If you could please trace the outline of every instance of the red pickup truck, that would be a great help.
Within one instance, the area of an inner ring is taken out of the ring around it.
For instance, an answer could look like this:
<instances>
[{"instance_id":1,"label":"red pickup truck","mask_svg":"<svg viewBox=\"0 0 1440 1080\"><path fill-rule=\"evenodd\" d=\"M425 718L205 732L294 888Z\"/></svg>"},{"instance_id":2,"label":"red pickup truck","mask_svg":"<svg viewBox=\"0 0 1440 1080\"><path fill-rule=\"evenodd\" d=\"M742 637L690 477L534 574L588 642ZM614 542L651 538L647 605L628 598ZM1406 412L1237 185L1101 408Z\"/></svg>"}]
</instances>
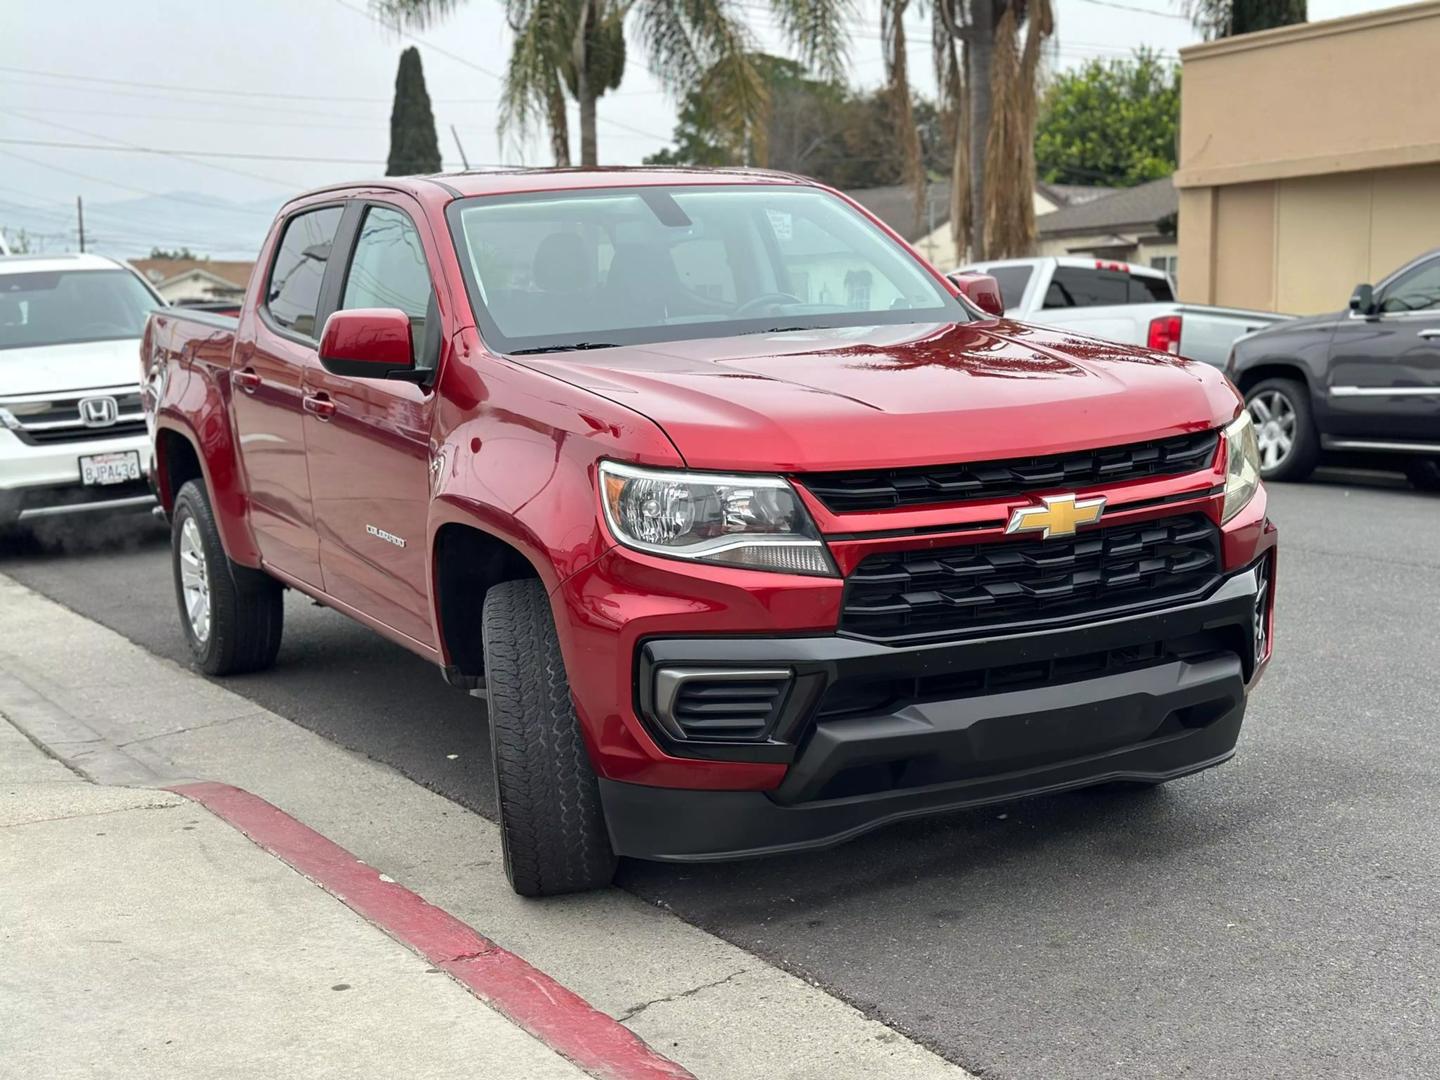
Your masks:
<instances>
[{"instance_id":1,"label":"red pickup truck","mask_svg":"<svg viewBox=\"0 0 1440 1080\"><path fill-rule=\"evenodd\" d=\"M819 847L908 816L1108 782L1155 784L1219 763L1233 754L1248 696L1270 657L1275 546L1249 417L1220 372L1176 357L1003 320L994 281L978 274L952 283L845 196L795 177L757 172L514 170L349 184L308 193L284 205L265 244L238 320L171 309L151 316L142 353L158 497L173 523L175 581L183 630L201 669L215 675L266 668L278 655L286 587L319 600L436 663L455 686L486 691L507 873L517 892L538 896L608 883L618 857L707 860Z\"/></svg>"}]
</instances>

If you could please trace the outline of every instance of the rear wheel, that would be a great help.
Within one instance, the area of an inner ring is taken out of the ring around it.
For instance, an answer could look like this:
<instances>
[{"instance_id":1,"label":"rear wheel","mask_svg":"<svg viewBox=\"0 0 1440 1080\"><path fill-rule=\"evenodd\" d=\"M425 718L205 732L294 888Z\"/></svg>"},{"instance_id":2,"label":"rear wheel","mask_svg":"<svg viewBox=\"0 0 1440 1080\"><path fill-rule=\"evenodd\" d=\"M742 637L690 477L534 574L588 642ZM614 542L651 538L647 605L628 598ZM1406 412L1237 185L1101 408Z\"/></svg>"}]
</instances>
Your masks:
<instances>
[{"instance_id":1,"label":"rear wheel","mask_svg":"<svg viewBox=\"0 0 1440 1080\"><path fill-rule=\"evenodd\" d=\"M1431 492L1440 492L1440 458L1419 458L1411 460L1407 468L1407 474L1412 484L1419 490Z\"/></svg>"},{"instance_id":2,"label":"rear wheel","mask_svg":"<svg viewBox=\"0 0 1440 1080\"><path fill-rule=\"evenodd\" d=\"M1312 473L1319 459L1319 438L1314 424L1308 391L1304 385L1292 379L1274 378L1262 381L1250 389L1246 396L1247 407L1254 423L1260 451L1261 473L1264 480L1285 481L1302 481Z\"/></svg>"},{"instance_id":3,"label":"rear wheel","mask_svg":"<svg viewBox=\"0 0 1440 1080\"><path fill-rule=\"evenodd\" d=\"M279 648L283 627L283 586L263 573L234 563L226 556L205 490L198 481L189 481L179 489L172 514L172 556L174 580L182 627L195 662L208 675L228 675L264 669L273 664Z\"/></svg>"},{"instance_id":4,"label":"rear wheel","mask_svg":"<svg viewBox=\"0 0 1440 1080\"><path fill-rule=\"evenodd\" d=\"M482 635L492 749L505 870L514 891L524 896L542 896L600 888L612 882L617 860L609 843L596 777L583 741L548 600L541 581L528 579L498 583L486 592L482 618Z\"/></svg>"}]
</instances>

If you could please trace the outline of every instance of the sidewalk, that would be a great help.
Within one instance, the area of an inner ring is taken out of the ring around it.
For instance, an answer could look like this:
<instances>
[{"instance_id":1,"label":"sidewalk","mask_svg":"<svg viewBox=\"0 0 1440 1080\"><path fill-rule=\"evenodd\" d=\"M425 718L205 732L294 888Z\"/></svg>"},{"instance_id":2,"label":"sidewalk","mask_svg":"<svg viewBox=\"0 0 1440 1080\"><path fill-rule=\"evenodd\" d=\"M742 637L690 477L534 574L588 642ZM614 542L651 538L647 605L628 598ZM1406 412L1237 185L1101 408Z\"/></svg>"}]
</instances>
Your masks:
<instances>
[{"instance_id":1,"label":"sidewalk","mask_svg":"<svg viewBox=\"0 0 1440 1080\"><path fill-rule=\"evenodd\" d=\"M44 754L7 721L0 719L0 1073L18 1078L196 1076L575 1078L584 1072L472 996L465 988L195 802L171 792L92 785Z\"/></svg>"}]
</instances>

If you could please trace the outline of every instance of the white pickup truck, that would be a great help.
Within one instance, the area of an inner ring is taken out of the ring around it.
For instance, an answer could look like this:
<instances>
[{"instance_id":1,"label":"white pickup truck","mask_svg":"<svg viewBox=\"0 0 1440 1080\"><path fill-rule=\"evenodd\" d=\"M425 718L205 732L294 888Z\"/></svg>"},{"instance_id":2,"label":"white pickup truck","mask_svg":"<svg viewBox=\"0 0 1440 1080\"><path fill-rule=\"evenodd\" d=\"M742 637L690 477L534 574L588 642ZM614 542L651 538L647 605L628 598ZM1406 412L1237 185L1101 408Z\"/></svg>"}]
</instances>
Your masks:
<instances>
[{"instance_id":1,"label":"white pickup truck","mask_svg":"<svg viewBox=\"0 0 1440 1080\"><path fill-rule=\"evenodd\" d=\"M952 274L983 273L993 276L1000 286L1007 317L1041 326L1071 329L1089 336L1142 345L1223 368L1233 342L1241 336L1285 320L1291 316L1247 310L1177 303L1169 277L1163 271L1122 262L1075 257L1039 257L978 263L959 268Z\"/></svg>"}]
</instances>

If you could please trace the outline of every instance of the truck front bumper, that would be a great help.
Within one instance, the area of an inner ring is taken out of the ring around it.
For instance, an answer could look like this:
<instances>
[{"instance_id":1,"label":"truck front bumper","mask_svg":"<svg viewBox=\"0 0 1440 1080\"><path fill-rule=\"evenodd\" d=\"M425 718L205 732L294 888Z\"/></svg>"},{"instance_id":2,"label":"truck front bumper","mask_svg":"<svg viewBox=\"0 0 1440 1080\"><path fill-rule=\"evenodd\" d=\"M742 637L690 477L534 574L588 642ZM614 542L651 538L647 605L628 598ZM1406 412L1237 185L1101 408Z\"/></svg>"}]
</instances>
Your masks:
<instances>
[{"instance_id":1,"label":"truck front bumper","mask_svg":"<svg viewBox=\"0 0 1440 1080\"><path fill-rule=\"evenodd\" d=\"M1205 599L1173 608L1069 628L900 648L840 636L662 639L646 642L640 661L641 684L665 667L720 670L726 667L787 668L795 679L771 739L753 749L757 760L788 760L783 781L774 790L702 790L648 786L601 778L600 786L612 842L618 854L658 860L706 861L828 846L898 819L1115 781L1161 782L1221 763L1233 754L1250 690L1269 657L1271 559L1269 554L1227 578ZM689 752L709 756L698 743Z\"/></svg>"}]
</instances>

